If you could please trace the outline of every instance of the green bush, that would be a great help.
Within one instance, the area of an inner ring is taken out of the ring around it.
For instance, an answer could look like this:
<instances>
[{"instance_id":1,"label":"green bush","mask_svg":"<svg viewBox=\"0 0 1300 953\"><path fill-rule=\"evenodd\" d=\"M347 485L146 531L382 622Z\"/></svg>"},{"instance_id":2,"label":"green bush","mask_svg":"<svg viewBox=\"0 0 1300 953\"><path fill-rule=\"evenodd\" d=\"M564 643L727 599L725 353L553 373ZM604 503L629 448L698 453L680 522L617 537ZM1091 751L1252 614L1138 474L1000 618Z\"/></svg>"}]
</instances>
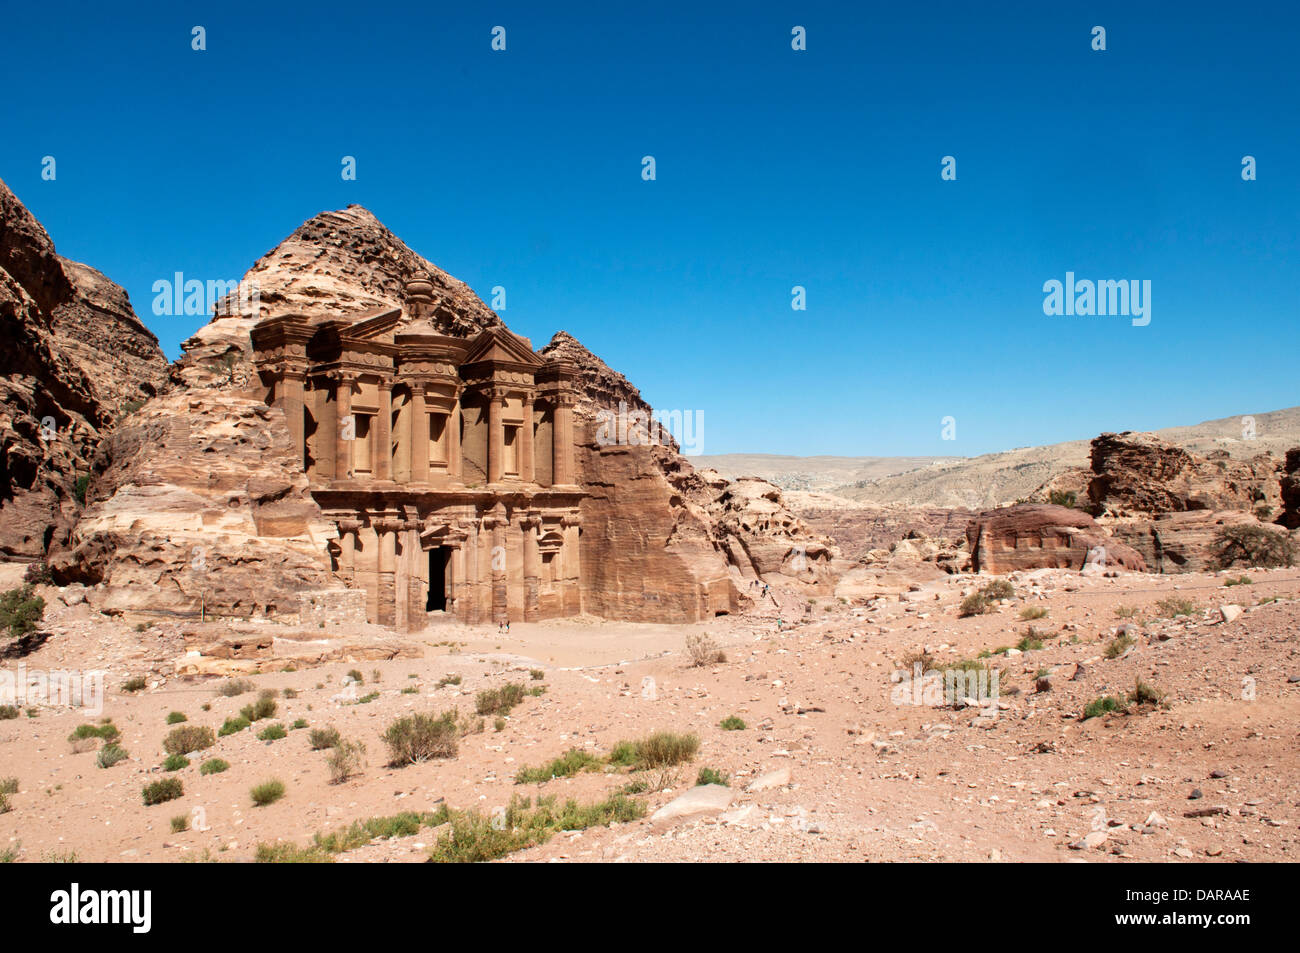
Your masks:
<instances>
[{"instance_id":1,"label":"green bush","mask_svg":"<svg viewBox=\"0 0 1300 953\"><path fill-rule=\"evenodd\" d=\"M184 755L211 747L215 742L215 737L211 729L206 727L193 725L185 725L173 729L166 737L163 742L163 748L167 753Z\"/></svg>"},{"instance_id":2,"label":"green bush","mask_svg":"<svg viewBox=\"0 0 1300 953\"><path fill-rule=\"evenodd\" d=\"M1104 654L1107 659L1114 659L1119 657L1130 647L1135 643L1135 639L1125 631L1116 637L1106 646Z\"/></svg>"},{"instance_id":3,"label":"green bush","mask_svg":"<svg viewBox=\"0 0 1300 953\"><path fill-rule=\"evenodd\" d=\"M17 719L20 715L20 711L18 707L11 705L2 705L0 708L0 721Z\"/></svg>"},{"instance_id":4,"label":"green bush","mask_svg":"<svg viewBox=\"0 0 1300 953\"><path fill-rule=\"evenodd\" d=\"M171 772L179 770L189 765L189 759L180 754L171 754L163 761L163 766L164 770Z\"/></svg>"},{"instance_id":5,"label":"green bush","mask_svg":"<svg viewBox=\"0 0 1300 953\"><path fill-rule=\"evenodd\" d=\"M278 707L273 691L268 689L261 692L257 701L240 709L240 715L251 723L260 720L272 717L276 714Z\"/></svg>"},{"instance_id":6,"label":"green bush","mask_svg":"<svg viewBox=\"0 0 1300 953\"><path fill-rule=\"evenodd\" d=\"M1144 682L1138 676L1135 680L1135 688L1128 696L1128 703L1137 705L1164 706L1166 702L1166 693Z\"/></svg>"},{"instance_id":7,"label":"green bush","mask_svg":"<svg viewBox=\"0 0 1300 953\"><path fill-rule=\"evenodd\" d=\"M717 785L729 787L729 776L712 768L706 767L701 768L697 776L696 786L711 785Z\"/></svg>"},{"instance_id":8,"label":"green bush","mask_svg":"<svg viewBox=\"0 0 1300 953\"><path fill-rule=\"evenodd\" d=\"M190 820L189 815L183 814L174 816L170 820L170 826L172 833L181 833L190 830Z\"/></svg>"},{"instance_id":9,"label":"green bush","mask_svg":"<svg viewBox=\"0 0 1300 953\"><path fill-rule=\"evenodd\" d=\"M108 744L98 753L96 761L99 768L108 768L128 758L128 752L117 744Z\"/></svg>"},{"instance_id":10,"label":"green bush","mask_svg":"<svg viewBox=\"0 0 1300 953\"><path fill-rule=\"evenodd\" d=\"M657 732L635 742L621 742L612 749L609 760L611 764L628 765L638 769L671 767L690 761L699 749L699 738L693 734L666 732Z\"/></svg>"},{"instance_id":11,"label":"green bush","mask_svg":"<svg viewBox=\"0 0 1300 953\"><path fill-rule=\"evenodd\" d=\"M275 778L262 783L250 789L250 796L255 806L266 806L280 799L285 793L285 784Z\"/></svg>"},{"instance_id":12,"label":"green bush","mask_svg":"<svg viewBox=\"0 0 1300 953\"><path fill-rule=\"evenodd\" d=\"M247 692L253 690L255 686L252 682L245 679L235 679L223 683L217 690L219 694L225 697L234 697Z\"/></svg>"},{"instance_id":13,"label":"green bush","mask_svg":"<svg viewBox=\"0 0 1300 953\"><path fill-rule=\"evenodd\" d=\"M457 711L451 710L437 716L420 713L400 718L391 724L382 737L390 752L390 766L395 767L437 758L451 758L457 756L460 731Z\"/></svg>"},{"instance_id":14,"label":"green bush","mask_svg":"<svg viewBox=\"0 0 1300 953\"><path fill-rule=\"evenodd\" d=\"M6 629L12 638L20 638L35 630L43 618L45 603L43 597L35 595L32 584L24 584L23 586L0 593L0 628Z\"/></svg>"},{"instance_id":15,"label":"green bush","mask_svg":"<svg viewBox=\"0 0 1300 953\"><path fill-rule=\"evenodd\" d=\"M515 784L540 784L555 778L571 777L583 771L597 770L604 764L603 759L579 749L570 749L565 754L538 768L523 767L516 773Z\"/></svg>"},{"instance_id":16,"label":"green bush","mask_svg":"<svg viewBox=\"0 0 1300 953\"><path fill-rule=\"evenodd\" d=\"M541 799L533 809L528 799L513 798L507 810L503 826L494 825L492 819L475 812L454 812L450 829L442 834L430 853L431 861L442 863L464 863L490 861L515 851L543 843L560 830L577 830L640 819L646 812L646 805L616 794L605 801L586 805L570 800L558 808L553 797Z\"/></svg>"},{"instance_id":17,"label":"green bush","mask_svg":"<svg viewBox=\"0 0 1300 953\"><path fill-rule=\"evenodd\" d=\"M142 791L143 801L146 806L151 806L178 798L183 795L183 784L179 778L172 777L159 780L145 786Z\"/></svg>"},{"instance_id":18,"label":"green bush","mask_svg":"<svg viewBox=\"0 0 1300 953\"><path fill-rule=\"evenodd\" d=\"M135 693L144 690L147 686L147 679L142 676L134 676L126 680L121 687L122 691L128 693Z\"/></svg>"},{"instance_id":19,"label":"green bush","mask_svg":"<svg viewBox=\"0 0 1300 953\"><path fill-rule=\"evenodd\" d=\"M336 728L330 727L314 728L310 730L309 739L311 750L320 750L335 747L340 741L340 733Z\"/></svg>"},{"instance_id":20,"label":"green bush","mask_svg":"<svg viewBox=\"0 0 1300 953\"><path fill-rule=\"evenodd\" d=\"M476 710L479 715L508 715L513 708L520 703L527 694L527 690L524 685L517 683L509 683L499 688L487 690L479 693L476 699Z\"/></svg>"},{"instance_id":21,"label":"green bush","mask_svg":"<svg viewBox=\"0 0 1300 953\"><path fill-rule=\"evenodd\" d=\"M176 711L174 711L169 713L166 719L166 724L173 725L183 723L188 721L187 716L183 713Z\"/></svg>"},{"instance_id":22,"label":"green bush","mask_svg":"<svg viewBox=\"0 0 1300 953\"><path fill-rule=\"evenodd\" d=\"M745 722L737 716L733 715L724 719L720 724L720 729L728 731L745 730L747 726Z\"/></svg>"},{"instance_id":23,"label":"green bush","mask_svg":"<svg viewBox=\"0 0 1300 953\"><path fill-rule=\"evenodd\" d=\"M219 737L225 737L250 727L251 722L246 718L241 716L226 719L218 732Z\"/></svg>"},{"instance_id":24,"label":"green bush","mask_svg":"<svg viewBox=\"0 0 1300 953\"><path fill-rule=\"evenodd\" d=\"M260 863L333 863L333 857L317 848L300 848L290 843L278 842L274 844L259 844L256 849L255 862Z\"/></svg>"},{"instance_id":25,"label":"green bush","mask_svg":"<svg viewBox=\"0 0 1300 953\"><path fill-rule=\"evenodd\" d=\"M200 766L200 775L208 775L222 773L229 769L229 764L225 760L218 758L214 758L204 761Z\"/></svg>"},{"instance_id":26,"label":"green bush","mask_svg":"<svg viewBox=\"0 0 1300 953\"><path fill-rule=\"evenodd\" d=\"M263 729L257 736L259 740L266 741L271 741L283 739L287 736L287 731L281 723L274 723Z\"/></svg>"},{"instance_id":27,"label":"green bush","mask_svg":"<svg viewBox=\"0 0 1300 953\"><path fill-rule=\"evenodd\" d=\"M1085 708L1081 720L1087 720L1111 712L1123 711L1125 707L1121 701L1111 696L1105 696L1093 700Z\"/></svg>"},{"instance_id":28,"label":"green bush","mask_svg":"<svg viewBox=\"0 0 1300 953\"><path fill-rule=\"evenodd\" d=\"M340 739L332 748L326 760L331 776L331 783L339 784L344 782L361 771L364 761L365 746L362 742Z\"/></svg>"},{"instance_id":29,"label":"green bush","mask_svg":"<svg viewBox=\"0 0 1300 953\"><path fill-rule=\"evenodd\" d=\"M1295 564L1297 552L1296 543L1287 532L1280 530L1274 531L1261 526L1242 523L1222 527L1216 535L1211 547L1211 555L1219 569L1227 569L1239 564L1264 568L1289 567Z\"/></svg>"}]
</instances>

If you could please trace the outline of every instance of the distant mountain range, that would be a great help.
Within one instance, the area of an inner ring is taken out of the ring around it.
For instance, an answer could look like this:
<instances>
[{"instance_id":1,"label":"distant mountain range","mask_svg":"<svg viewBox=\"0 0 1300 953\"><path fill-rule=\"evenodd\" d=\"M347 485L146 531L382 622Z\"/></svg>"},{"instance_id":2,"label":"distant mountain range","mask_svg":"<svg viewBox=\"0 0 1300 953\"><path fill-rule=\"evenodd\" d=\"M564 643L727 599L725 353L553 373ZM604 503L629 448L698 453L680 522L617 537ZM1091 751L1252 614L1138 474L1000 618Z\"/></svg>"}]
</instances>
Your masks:
<instances>
[{"instance_id":1,"label":"distant mountain range","mask_svg":"<svg viewBox=\"0 0 1300 953\"><path fill-rule=\"evenodd\" d=\"M978 509L1023 499L1044 483L1071 468L1087 466L1091 440L1077 440L1058 444L1018 449L972 457L902 457L792 456L765 454L729 454L703 455L690 458L697 467L712 467L729 479L747 475L761 477L787 490L819 491L858 501ZM1300 406L1254 414L1255 438L1243 437L1243 414L1154 432L1158 436L1202 455L1220 449L1237 458L1268 452L1279 459L1288 448L1300 446Z\"/></svg>"}]
</instances>

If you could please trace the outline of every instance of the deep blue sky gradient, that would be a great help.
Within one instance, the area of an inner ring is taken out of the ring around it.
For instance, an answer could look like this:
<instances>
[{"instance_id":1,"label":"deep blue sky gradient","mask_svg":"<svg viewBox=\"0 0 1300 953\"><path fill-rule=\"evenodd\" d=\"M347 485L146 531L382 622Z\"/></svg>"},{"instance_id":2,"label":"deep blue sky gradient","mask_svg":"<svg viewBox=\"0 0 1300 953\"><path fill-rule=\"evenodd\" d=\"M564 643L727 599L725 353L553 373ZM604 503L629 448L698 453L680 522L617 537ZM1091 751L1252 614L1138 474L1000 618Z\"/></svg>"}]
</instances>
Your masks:
<instances>
[{"instance_id":1,"label":"deep blue sky gradient","mask_svg":"<svg viewBox=\"0 0 1300 953\"><path fill-rule=\"evenodd\" d=\"M363 203L409 245L489 299L493 285L508 289L507 324L540 346L562 327L629 377L655 407L704 411L704 452L965 455L1091 436L1105 429L1147 429L1297 405L1300 223L1300 95L1297 3L1129 3L1100 3L370 4L5 4L0 175L48 229L61 254L91 264L125 287L171 358L203 319L153 316L151 284L160 277L235 278L312 214ZM1073 269L1080 277L1151 279L1152 324L1135 329L1125 317L1044 317L1042 283ZM808 52L790 51L792 25L808 28ZM1108 51L1089 49L1093 24L1108 28ZM1244 154L1258 157L1259 181L1241 181ZM940 181L940 158L956 156L958 181ZM357 156L358 181L340 179L341 156ZM507 27L508 51L490 51L490 29ZM808 311L791 311L790 288L808 288ZM190 50L190 28L207 27L207 52ZM658 181L641 181L642 155L656 156ZM42 156L58 159L57 181L40 180ZM939 439L944 415L957 418L957 441Z\"/></svg>"}]
</instances>

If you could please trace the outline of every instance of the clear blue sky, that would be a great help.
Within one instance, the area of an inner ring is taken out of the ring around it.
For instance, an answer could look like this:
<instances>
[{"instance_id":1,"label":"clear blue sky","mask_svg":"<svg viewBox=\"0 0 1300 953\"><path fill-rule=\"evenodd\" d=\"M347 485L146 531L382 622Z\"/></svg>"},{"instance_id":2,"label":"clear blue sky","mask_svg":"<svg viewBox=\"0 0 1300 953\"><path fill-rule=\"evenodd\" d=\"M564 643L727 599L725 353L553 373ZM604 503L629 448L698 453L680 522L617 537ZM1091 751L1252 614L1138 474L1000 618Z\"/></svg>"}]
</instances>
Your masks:
<instances>
[{"instance_id":1,"label":"clear blue sky","mask_svg":"<svg viewBox=\"0 0 1300 953\"><path fill-rule=\"evenodd\" d=\"M1091 436L1105 429L1147 429L1298 404L1300 153L1297 4L1095 2L476 4L311 3L295 14L274 3L6 4L0 174L49 230L61 254L90 264L123 285L172 358L201 319L151 315L152 282L172 276L234 279L304 220L323 210L363 203L412 247L487 297L495 284L508 289L507 324L539 345L564 328L636 383L656 408L704 411L704 452L962 455ZM1136 329L1126 317L1044 316L1042 283L1069 271L1080 277L1151 280L1151 325ZM807 312L791 311L791 286L807 287ZM792 26L807 27L807 52L790 50ZM357 156L357 181L341 180L341 156ZM507 52L490 50L492 26L506 26ZM940 181L942 156L957 158L957 181ZM1258 181L1241 180L1242 156L1257 157ZM656 156L657 181L641 180L641 156ZM206 27L207 51L191 51L192 26ZM1091 50L1092 26L1107 28L1107 51ZM957 441L941 440L941 417L956 417ZM57 180L41 181L41 158L57 158Z\"/></svg>"}]
</instances>

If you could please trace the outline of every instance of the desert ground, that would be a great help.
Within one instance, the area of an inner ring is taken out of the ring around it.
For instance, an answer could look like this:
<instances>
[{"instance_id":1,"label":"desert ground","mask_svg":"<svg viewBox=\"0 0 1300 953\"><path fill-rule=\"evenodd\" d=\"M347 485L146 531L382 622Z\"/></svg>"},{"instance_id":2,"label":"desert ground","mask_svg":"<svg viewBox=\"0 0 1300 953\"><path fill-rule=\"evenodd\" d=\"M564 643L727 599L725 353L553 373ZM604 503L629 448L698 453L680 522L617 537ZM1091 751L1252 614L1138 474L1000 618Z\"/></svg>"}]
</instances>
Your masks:
<instances>
[{"instance_id":1,"label":"desert ground","mask_svg":"<svg viewBox=\"0 0 1300 953\"><path fill-rule=\"evenodd\" d=\"M556 832L542 843L505 854L507 861L1285 861L1297 858L1300 778L1300 569L1166 575L1038 570L1008 575L1015 592L986 613L961 617L958 604L991 578L958 573L864 599L806 598L775 589L742 612L697 625L643 625L582 618L498 627L445 624L405 638L411 657L304 664L288 656L253 673L182 675L168 661L186 623L105 617L45 586L47 641L21 661L27 670L100 669L107 672L102 715L38 704L0 722L0 777L18 782L0 819L0 852L15 860L249 862L262 844L304 847L359 820L448 808L490 816L518 796L594 803L627 789L641 819ZM417 712L474 714L478 693L514 682L533 690L504 717L461 736L457 755L392 768L382 734L394 719ZM215 731L268 688L275 693L276 713L189 755L189 764L171 773L162 767L169 712ZM911 665L937 670L981 655L999 674L998 698L973 704L925 697ZM360 838L314 859L424 863L451 828L443 823L393 837ZM695 734L699 751L675 768L642 770L600 763L616 744L660 731ZM328 726L365 745L364 768L343 783L332 783L325 750L311 750L310 731ZM106 718L118 727L128 758L108 768L96 766L103 740L69 741L76 728ZM518 771L550 762L573 748L591 754L588 770L538 783L516 784ZM145 807L141 789L165 776L182 780L182 797ZM705 767L725 776L707 804L681 803ZM726 660L694 665L686 638L705 634ZM249 789L271 778L284 782L285 794L266 806L254 806ZM1082 719L1087 704L1109 694L1123 709ZM258 740L265 725L307 723L276 740ZM200 764L215 757L230 763L222 773L201 775ZM1138 681L1154 690L1146 703L1127 702ZM230 698L219 691L238 677L253 687ZM121 689L132 676L145 676L143 690ZM720 723L733 715L746 727L724 731ZM174 832L171 819L185 815L190 829ZM360 671L362 685L345 686L348 671Z\"/></svg>"}]
</instances>

